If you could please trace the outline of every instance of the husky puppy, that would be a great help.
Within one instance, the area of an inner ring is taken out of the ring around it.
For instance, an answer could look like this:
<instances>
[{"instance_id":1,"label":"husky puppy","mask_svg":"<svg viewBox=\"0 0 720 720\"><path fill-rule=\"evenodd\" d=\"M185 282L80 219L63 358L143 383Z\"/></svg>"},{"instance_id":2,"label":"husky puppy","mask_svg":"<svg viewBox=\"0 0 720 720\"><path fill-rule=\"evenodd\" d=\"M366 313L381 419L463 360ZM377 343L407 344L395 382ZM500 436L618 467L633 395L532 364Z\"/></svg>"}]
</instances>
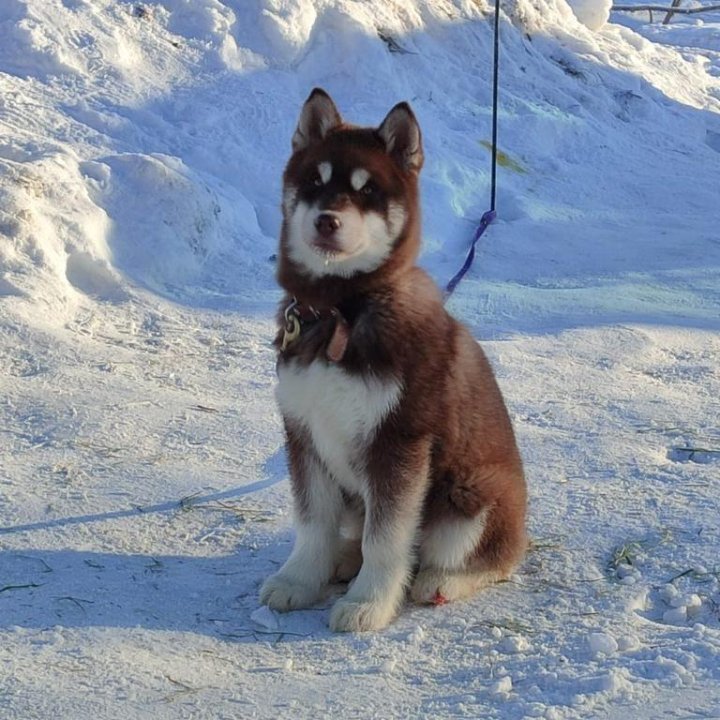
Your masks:
<instances>
[{"instance_id":1,"label":"husky puppy","mask_svg":"<svg viewBox=\"0 0 720 720\"><path fill-rule=\"evenodd\" d=\"M424 161L420 128L408 103L396 104L377 129L346 125L328 94L315 88L302 109L284 176L278 279L286 294L279 311L277 399L285 425L296 520L296 541L288 561L261 586L260 601L281 612L311 606L323 598L330 582L355 580L331 610L330 626L333 631L375 631L393 621L409 588L414 602L438 604L468 598L486 585L507 578L525 552L526 489L521 460L505 405L486 356L468 331L446 312L440 292L427 274L415 265L421 237L417 179Z\"/></svg>"}]
</instances>

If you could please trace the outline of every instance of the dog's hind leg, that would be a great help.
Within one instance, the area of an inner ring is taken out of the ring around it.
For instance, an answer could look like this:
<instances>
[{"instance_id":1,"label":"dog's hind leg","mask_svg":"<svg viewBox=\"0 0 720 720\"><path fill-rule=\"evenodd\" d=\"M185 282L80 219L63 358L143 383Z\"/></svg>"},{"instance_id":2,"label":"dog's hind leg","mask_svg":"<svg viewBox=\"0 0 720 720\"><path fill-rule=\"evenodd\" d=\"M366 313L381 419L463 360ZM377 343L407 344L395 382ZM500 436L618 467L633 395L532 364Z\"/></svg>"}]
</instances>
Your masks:
<instances>
[{"instance_id":1,"label":"dog's hind leg","mask_svg":"<svg viewBox=\"0 0 720 720\"><path fill-rule=\"evenodd\" d=\"M344 506L342 515L340 539L335 557L335 568L332 580L339 582L348 582L357 576L361 568L363 560L362 551L362 538L364 522L364 505L362 499L358 496L350 496L343 492Z\"/></svg>"},{"instance_id":2,"label":"dog's hind leg","mask_svg":"<svg viewBox=\"0 0 720 720\"><path fill-rule=\"evenodd\" d=\"M488 585L507 579L524 553L526 546L523 521L524 511L520 512L511 505L498 504L482 511L472 519L461 517L442 519L425 531L420 547L420 565L411 589L411 598L416 602L426 604L439 604L469 598Z\"/></svg>"}]
</instances>

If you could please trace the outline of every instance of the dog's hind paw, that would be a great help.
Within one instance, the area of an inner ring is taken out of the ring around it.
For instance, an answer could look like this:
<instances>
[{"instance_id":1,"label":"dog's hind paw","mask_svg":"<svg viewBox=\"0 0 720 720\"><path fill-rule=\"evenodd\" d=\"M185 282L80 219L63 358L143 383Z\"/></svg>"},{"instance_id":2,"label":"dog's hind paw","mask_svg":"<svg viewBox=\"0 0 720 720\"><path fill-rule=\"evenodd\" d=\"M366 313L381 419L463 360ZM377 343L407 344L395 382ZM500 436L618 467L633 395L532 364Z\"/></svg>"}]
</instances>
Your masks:
<instances>
[{"instance_id":1,"label":"dog's hind paw","mask_svg":"<svg viewBox=\"0 0 720 720\"><path fill-rule=\"evenodd\" d=\"M487 571L472 572L460 571L447 571L431 568L426 568L419 571L412 585L410 592L411 599L417 603L439 605L458 600L466 599L472 596L484 587L503 579L500 573Z\"/></svg>"},{"instance_id":2,"label":"dog's hind paw","mask_svg":"<svg viewBox=\"0 0 720 720\"><path fill-rule=\"evenodd\" d=\"M260 603L281 612L310 607L319 601L323 595L323 589L304 584L279 573L267 578L260 591Z\"/></svg>"},{"instance_id":3,"label":"dog's hind paw","mask_svg":"<svg viewBox=\"0 0 720 720\"><path fill-rule=\"evenodd\" d=\"M395 608L386 604L375 602L355 602L343 598L338 600L332 609L330 617L330 629L334 632L361 632L377 630L384 628L392 621L395 615Z\"/></svg>"}]
</instances>

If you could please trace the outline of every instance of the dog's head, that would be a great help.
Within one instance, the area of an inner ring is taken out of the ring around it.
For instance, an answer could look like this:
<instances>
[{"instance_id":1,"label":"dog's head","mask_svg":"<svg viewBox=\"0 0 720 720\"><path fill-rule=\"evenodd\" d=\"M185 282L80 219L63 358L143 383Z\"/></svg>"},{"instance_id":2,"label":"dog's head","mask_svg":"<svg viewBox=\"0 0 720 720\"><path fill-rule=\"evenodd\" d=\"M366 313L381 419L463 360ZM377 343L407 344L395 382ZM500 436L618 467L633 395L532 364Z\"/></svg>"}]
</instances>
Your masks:
<instances>
[{"instance_id":1,"label":"dog's head","mask_svg":"<svg viewBox=\"0 0 720 720\"><path fill-rule=\"evenodd\" d=\"M417 250L417 178L423 162L420 128L408 103L397 104L377 128L360 128L345 124L331 98L322 89L315 89L305 103L292 141L293 153L284 172L281 261L312 279L327 277L349 278L360 273L371 273L385 264L405 246L405 254L413 260Z\"/></svg>"}]
</instances>

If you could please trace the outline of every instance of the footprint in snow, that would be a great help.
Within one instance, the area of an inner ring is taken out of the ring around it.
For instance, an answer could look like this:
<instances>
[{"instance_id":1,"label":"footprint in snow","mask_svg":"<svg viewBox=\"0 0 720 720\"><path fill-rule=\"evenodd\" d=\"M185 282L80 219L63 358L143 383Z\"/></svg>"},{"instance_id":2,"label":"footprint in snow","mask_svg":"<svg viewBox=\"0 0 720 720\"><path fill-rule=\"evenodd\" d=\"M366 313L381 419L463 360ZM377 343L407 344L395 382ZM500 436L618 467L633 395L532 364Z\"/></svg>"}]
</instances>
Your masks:
<instances>
[{"instance_id":1,"label":"footprint in snow","mask_svg":"<svg viewBox=\"0 0 720 720\"><path fill-rule=\"evenodd\" d=\"M668 459L675 462L684 463L711 464L720 463L720 448L713 448L702 446L691 446L686 446L668 448L667 455Z\"/></svg>"},{"instance_id":2,"label":"footprint in snow","mask_svg":"<svg viewBox=\"0 0 720 720\"><path fill-rule=\"evenodd\" d=\"M682 588L671 582L663 586L650 591L641 607L636 608L636 612L642 617L653 622L668 625L691 627L702 629L706 626L717 627L720 623L716 610L718 602L716 583L703 582L709 574L693 570L692 577L698 578L697 587Z\"/></svg>"}]
</instances>

